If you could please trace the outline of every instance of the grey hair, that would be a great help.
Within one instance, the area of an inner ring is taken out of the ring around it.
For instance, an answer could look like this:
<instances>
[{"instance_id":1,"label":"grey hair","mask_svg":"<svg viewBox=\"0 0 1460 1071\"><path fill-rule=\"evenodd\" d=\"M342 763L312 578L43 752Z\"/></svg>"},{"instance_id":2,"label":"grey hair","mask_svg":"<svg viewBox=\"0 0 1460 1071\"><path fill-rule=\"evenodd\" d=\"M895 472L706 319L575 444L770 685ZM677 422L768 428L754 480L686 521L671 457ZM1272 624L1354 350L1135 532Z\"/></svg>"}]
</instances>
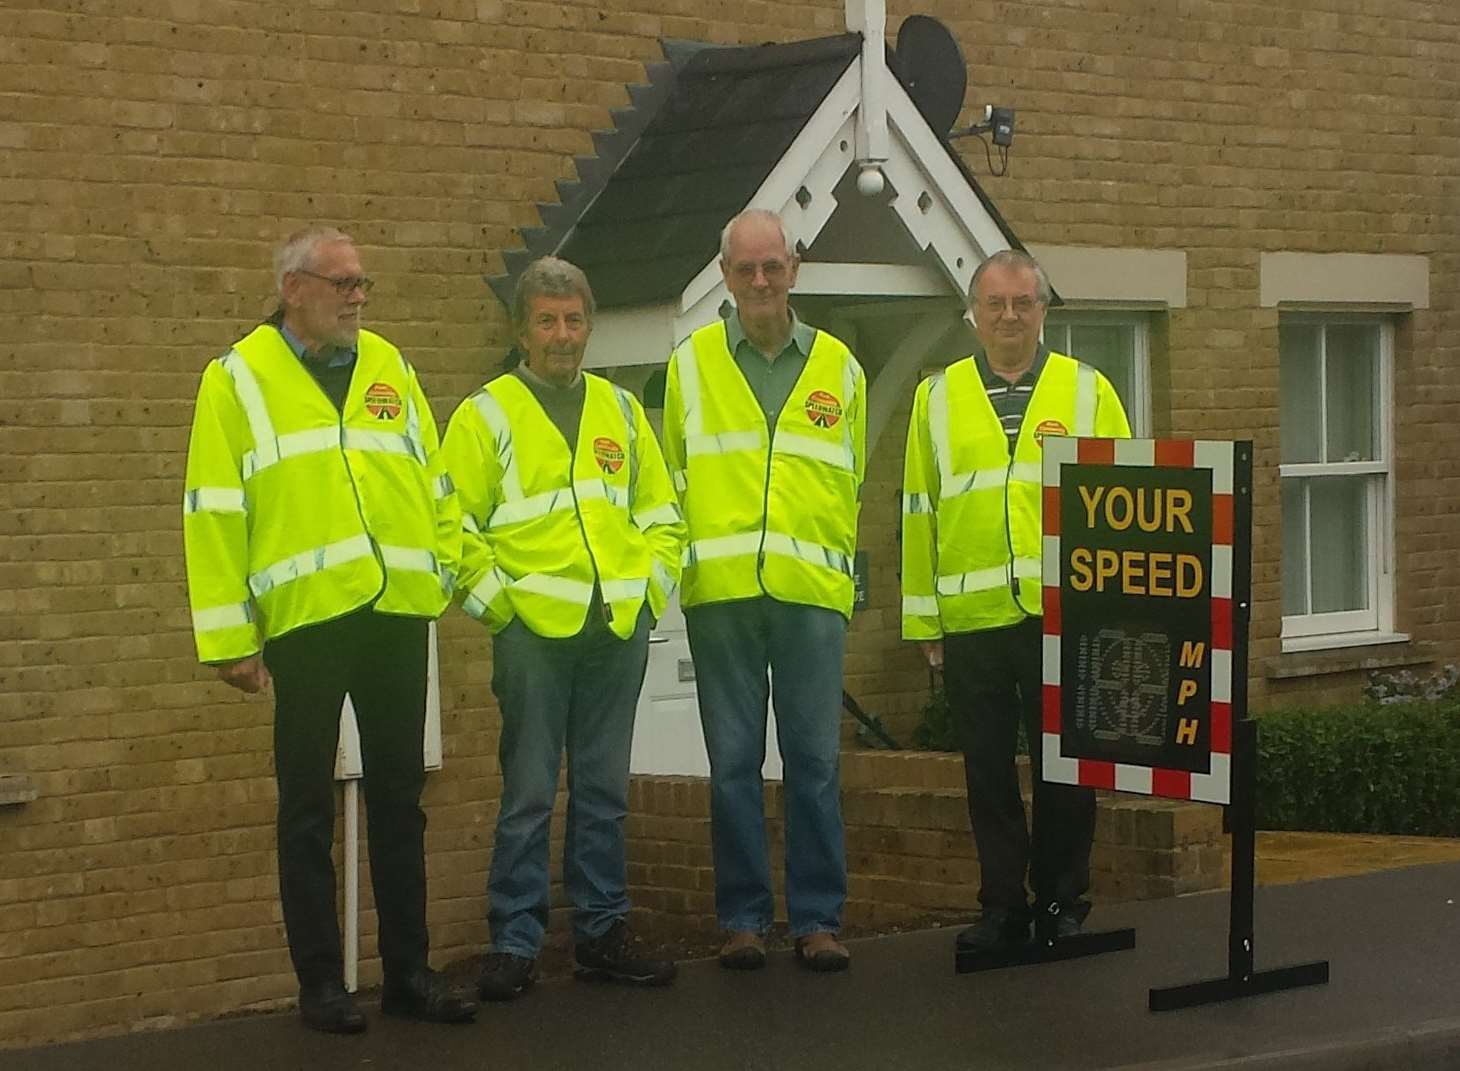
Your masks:
<instances>
[{"instance_id":1,"label":"grey hair","mask_svg":"<svg viewBox=\"0 0 1460 1071\"><path fill-rule=\"evenodd\" d=\"M273 256L276 290L282 294L285 275L307 269L312 260L318 244L344 241L353 243L353 238L339 229L329 226L317 225L298 230L291 234L275 248Z\"/></svg>"},{"instance_id":2,"label":"grey hair","mask_svg":"<svg viewBox=\"0 0 1460 1071\"><path fill-rule=\"evenodd\" d=\"M1013 249L1006 249L995 253L983 261L976 269L969 284L968 297L969 305L973 304L978 282L986 270L993 266L1030 270L1035 274L1037 282L1037 299L1040 304L1048 306L1052 299L1053 291L1046 273L1033 257L1021 250Z\"/></svg>"},{"instance_id":3,"label":"grey hair","mask_svg":"<svg viewBox=\"0 0 1460 1071\"><path fill-rule=\"evenodd\" d=\"M795 257L795 244L785 222L779 214L765 209L749 208L742 211L730 219L721 232L719 249L721 260L728 262L731 237L733 228L742 221L752 219L759 219L774 223L779 230L788 256Z\"/></svg>"},{"instance_id":4,"label":"grey hair","mask_svg":"<svg viewBox=\"0 0 1460 1071\"><path fill-rule=\"evenodd\" d=\"M581 297L586 315L591 323L596 307L593 293L585 273L575 265L561 258L545 256L531 262L518 279L514 293L511 312L514 331L519 334L526 328L529 310L533 298L540 296L555 297Z\"/></svg>"}]
</instances>

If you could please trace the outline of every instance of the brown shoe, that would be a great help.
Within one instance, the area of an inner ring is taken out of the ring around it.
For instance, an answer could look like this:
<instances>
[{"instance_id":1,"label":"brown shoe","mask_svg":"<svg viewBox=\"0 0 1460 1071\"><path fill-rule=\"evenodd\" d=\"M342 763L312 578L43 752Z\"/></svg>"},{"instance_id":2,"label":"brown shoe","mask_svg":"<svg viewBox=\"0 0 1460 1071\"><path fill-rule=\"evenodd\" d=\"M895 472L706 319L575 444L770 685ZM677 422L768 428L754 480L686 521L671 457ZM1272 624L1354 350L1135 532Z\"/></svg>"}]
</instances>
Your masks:
<instances>
[{"instance_id":1,"label":"brown shoe","mask_svg":"<svg viewBox=\"0 0 1460 1071\"><path fill-rule=\"evenodd\" d=\"M755 970L764 967L766 960L766 948L764 940L761 935L753 931L735 931L722 947L719 953L719 962L722 967L734 970Z\"/></svg>"},{"instance_id":2,"label":"brown shoe","mask_svg":"<svg viewBox=\"0 0 1460 1071\"><path fill-rule=\"evenodd\" d=\"M795 944L795 958L803 967L816 972L837 972L846 970L850 963L850 953L837 939L833 932L821 931L797 938Z\"/></svg>"}]
</instances>

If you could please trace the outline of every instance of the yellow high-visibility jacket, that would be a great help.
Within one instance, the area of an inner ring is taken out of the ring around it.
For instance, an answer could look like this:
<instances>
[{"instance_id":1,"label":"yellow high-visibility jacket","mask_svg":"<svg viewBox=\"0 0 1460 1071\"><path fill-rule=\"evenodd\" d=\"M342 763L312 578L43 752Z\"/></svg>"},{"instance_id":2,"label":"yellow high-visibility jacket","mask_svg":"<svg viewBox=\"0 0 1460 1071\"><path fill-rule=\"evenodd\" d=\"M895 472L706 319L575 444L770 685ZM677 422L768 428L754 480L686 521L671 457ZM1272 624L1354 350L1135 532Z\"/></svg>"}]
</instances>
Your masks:
<instances>
[{"instance_id":1,"label":"yellow high-visibility jacket","mask_svg":"<svg viewBox=\"0 0 1460 1071\"><path fill-rule=\"evenodd\" d=\"M467 612L498 632L518 616L533 633L550 638L571 637L583 629L597 587L615 636L630 638L645 600L657 620L678 582L685 529L658 444L640 403L629 392L596 375L585 373L585 398L577 441L570 446L524 382L514 375L499 376L462 402L448 424L443 450L462 505L463 552L458 585Z\"/></svg>"},{"instance_id":2,"label":"yellow high-visibility jacket","mask_svg":"<svg viewBox=\"0 0 1460 1071\"><path fill-rule=\"evenodd\" d=\"M1041 612L1042 526L1042 439L1045 434L1129 438L1127 417L1112 386L1098 371L1069 357L1051 352L1035 386L1011 458L1007 437L990 402L974 357L965 358L919 384L915 395L905 454L902 544L902 634L906 639L931 640L944 635L1004 627Z\"/></svg>"},{"instance_id":3,"label":"yellow high-visibility jacket","mask_svg":"<svg viewBox=\"0 0 1460 1071\"><path fill-rule=\"evenodd\" d=\"M198 655L206 663L235 661L258 652L265 641L372 603L382 613L436 618L448 604L457 558L460 521L455 495L439 455L437 428L414 370L393 345L369 331L360 331L357 357L343 411L337 409L273 324L262 324L207 366L200 383L188 452L183 523L189 593Z\"/></svg>"},{"instance_id":4,"label":"yellow high-visibility jacket","mask_svg":"<svg viewBox=\"0 0 1460 1071\"><path fill-rule=\"evenodd\" d=\"M685 607L766 595L787 602L825 607L850 617L853 600L853 568L860 489L865 470L865 376L845 344L819 330L806 363L771 432L762 409L727 347L725 322L717 322L695 331L672 355L667 374L664 430L665 454L689 527L681 605Z\"/></svg>"}]
</instances>

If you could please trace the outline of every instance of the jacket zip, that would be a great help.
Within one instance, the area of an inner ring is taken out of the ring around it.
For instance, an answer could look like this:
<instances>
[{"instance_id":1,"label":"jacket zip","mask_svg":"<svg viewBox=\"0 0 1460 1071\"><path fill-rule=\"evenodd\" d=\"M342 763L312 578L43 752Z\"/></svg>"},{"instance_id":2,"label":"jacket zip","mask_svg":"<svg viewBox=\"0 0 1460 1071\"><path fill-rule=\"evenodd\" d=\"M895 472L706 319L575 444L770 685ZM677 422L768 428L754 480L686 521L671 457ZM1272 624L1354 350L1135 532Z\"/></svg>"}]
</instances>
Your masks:
<instances>
[{"instance_id":1,"label":"jacket zip","mask_svg":"<svg viewBox=\"0 0 1460 1071\"><path fill-rule=\"evenodd\" d=\"M595 597L601 607L604 624L611 628L613 622L612 609L602 594L600 571L582 518L581 507L576 488L576 469L577 443L569 444L560 431L558 432L569 452L569 465L568 478L570 494L573 498L575 518L594 574L593 593L590 597L590 613L592 601ZM585 414L587 409L587 391L585 382L584 403ZM582 419L580 415L578 439L582 438Z\"/></svg>"},{"instance_id":2,"label":"jacket zip","mask_svg":"<svg viewBox=\"0 0 1460 1071\"><path fill-rule=\"evenodd\" d=\"M767 430L767 455L763 488L762 517L759 548L757 554L757 580L763 594L769 595L764 582L763 569L766 559L765 544L767 535L769 516L769 493L771 481L771 471L774 455L774 442L775 426L771 423L747 382L746 387L750 392ZM781 414L794 395L802 377L810 367L810 353L808 352L805 363L781 408ZM740 371L731 354L731 363ZM740 374L744 381L744 372Z\"/></svg>"},{"instance_id":3,"label":"jacket zip","mask_svg":"<svg viewBox=\"0 0 1460 1071\"><path fill-rule=\"evenodd\" d=\"M345 397L337 411L337 426L339 433L339 450L350 482L358 516L380 573L380 583L376 592L368 601L367 605L375 603L384 593L388 585L388 574L383 555L375 538L369 529L358 487L356 476L350 463L344 443L345 431L345 409L351 395L361 359L357 343L356 355ZM333 408L334 403L318 380L305 364L303 358L296 357L306 375L324 400Z\"/></svg>"}]
</instances>

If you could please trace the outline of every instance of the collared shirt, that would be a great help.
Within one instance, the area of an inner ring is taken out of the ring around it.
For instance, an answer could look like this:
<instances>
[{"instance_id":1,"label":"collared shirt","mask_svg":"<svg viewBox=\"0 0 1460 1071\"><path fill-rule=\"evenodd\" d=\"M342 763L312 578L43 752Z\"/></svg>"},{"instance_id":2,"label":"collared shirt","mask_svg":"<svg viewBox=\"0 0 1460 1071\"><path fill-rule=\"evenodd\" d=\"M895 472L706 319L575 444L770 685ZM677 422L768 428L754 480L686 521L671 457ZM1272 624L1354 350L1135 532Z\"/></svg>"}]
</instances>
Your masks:
<instances>
[{"instance_id":1,"label":"collared shirt","mask_svg":"<svg viewBox=\"0 0 1460 1071\"><path fill-rule=\"evenodd\" d=\"M345 398L348 392L357 356L357 347L331 347L319 352L308 352L304 343L280 320L277 325L285 341L295 355L316 380L338 410L342 412Z\"/></svg>"},{"instance_id":2,"label":"collared shirt","mask_svg":"<svg viewBox=\"0 0 1460 1071\"><path fill-rule=\"evenodd\" d=\"M746 381L765 414L768 427L774 428L780 412L805 366L816 337L816 329L801 322L792 309L790 338L780 352L772 357L764 355L748 337L737 312L732 311L726 322L727 346Z\"/></svg>"},{"instance_id":3,"label":"collared shirt","mask_svg":"<svg viewBox=\"0 0 1460 1071\"><path fill-rule=\"evenodd\" d=\"M974 354L978 370L990 402L1008 438L1009 449L1012 456L1022 423L1035 387L1047 361L1049 350L1041 341L1038 346L1033 364L1013 384L993 370L984 352L979 351Z\"/></svg>"}]
</instances>

